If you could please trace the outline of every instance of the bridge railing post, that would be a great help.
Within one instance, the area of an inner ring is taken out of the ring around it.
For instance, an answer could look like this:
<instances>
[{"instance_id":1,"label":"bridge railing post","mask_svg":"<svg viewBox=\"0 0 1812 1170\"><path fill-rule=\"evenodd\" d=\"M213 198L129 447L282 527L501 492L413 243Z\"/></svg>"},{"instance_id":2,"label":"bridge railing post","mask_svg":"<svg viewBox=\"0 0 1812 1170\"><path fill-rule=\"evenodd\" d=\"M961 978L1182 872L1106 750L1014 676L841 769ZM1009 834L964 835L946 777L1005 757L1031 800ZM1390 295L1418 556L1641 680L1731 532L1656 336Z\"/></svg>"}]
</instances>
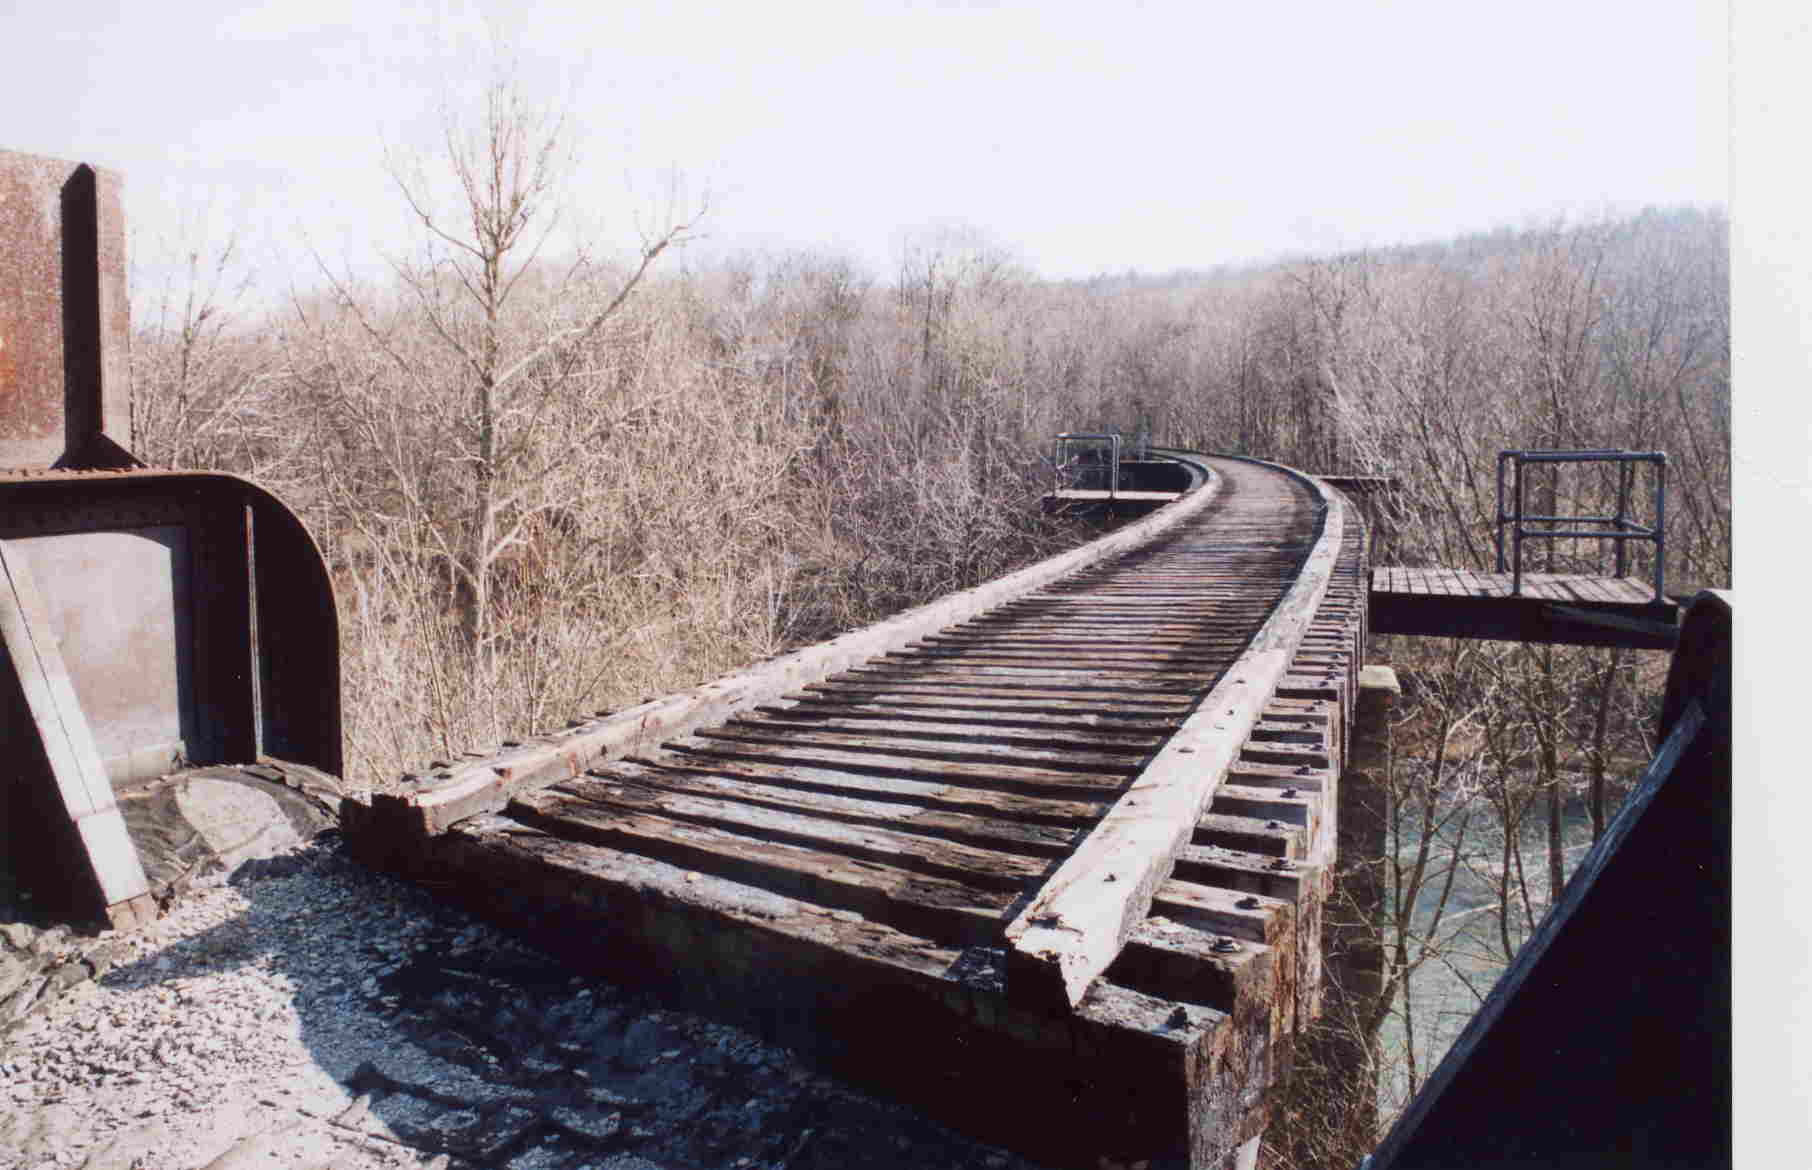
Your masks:
<instances>
[{"instance_id":1,"label":"bridge railing post","mask_svg":"<svg viewBox=\"0 0 1812 1170\"><path fill-rule=\"evenodd\" d=\"M1521 596L1523 569L1523 546L1525 539L1594 539L1614 542L1617 577L1621 580L1629 568L1628 541L1647 541L1655 546L1654 601L1665 601L1665 517L1666 453L1608 449L1570 451L1548 450L1500 450L1497 467L1497 511L1494 535L1497 573L1505 573L1507 559L1512 579L1511 596ZM1526 506L1525 465L1610 462L1617 464L1616 512L1610 515L1529 515ZM1644 462L1656 466L1653 527L1630 518L1630 506L1635 465ZM1510 505L1506 511L1505 467L1510 473ZM1509 529L1509 555L1505 549L1505 528Z\"/></svg>"}]
</instances>

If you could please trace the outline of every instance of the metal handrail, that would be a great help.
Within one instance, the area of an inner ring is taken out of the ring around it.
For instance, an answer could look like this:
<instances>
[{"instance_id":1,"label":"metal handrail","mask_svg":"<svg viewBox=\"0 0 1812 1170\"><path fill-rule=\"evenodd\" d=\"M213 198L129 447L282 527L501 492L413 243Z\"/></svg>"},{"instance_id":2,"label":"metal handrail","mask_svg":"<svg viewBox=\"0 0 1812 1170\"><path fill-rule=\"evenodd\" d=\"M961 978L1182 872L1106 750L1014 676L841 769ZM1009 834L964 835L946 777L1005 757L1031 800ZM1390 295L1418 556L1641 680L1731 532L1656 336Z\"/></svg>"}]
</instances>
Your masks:
<instances>
[{"instance_id":1,"label":"metal handrail","mask_svg":"<svg viewBox=\"0 0 1812 1170\"><path fill-rule=\"evenodd\" d=\"M1055 441L1054 461L1059 477L1058 488L1062 489L1062 477L1069 468L1074 465L1074 460L1066 457L1066 451L1074 445L1084 445L1098 448L1098 444L1105 443L1109 446L1109 457L1106 463L1109 499L1115 498L1118 490L1119 468L1123 438L1118 432L1089 433L1066 432L1058 435Z\"/></svg>"},{"instance_id":2,"label":"metal handrail","mask_svg":"<svg viewBox=\"0 0 1812 1170\"><path fill-rule=\"evenodd\" d=\"M1521 596L1523 540L1568 538L1608 540L1615 544L1617 578L1625 577L1628 569L1628 541L1636 540L1654 543L1654 601L1664 601L1665 569L1665 496L1667 455L1663 452L1639 452L1616 449L1580 450L1502 450L1497 462L1496 572L1506 572L1505 527L1511 532L1512 596ZM1613 516L1552 516L1525 513L1523 466L1530 463L1581 463L1606 462L1618 464L1617 513ZM1656 467L1653 526L1641 524L1629 515L1636 464L1649 463ZM1531 524L1564 525L1596 524L1610 526L1614 531L1559 527L1527 527ZM1511 494L1514 511L1506 512L1505 467L1511 470Z\"/></svg>"}]
</instances>

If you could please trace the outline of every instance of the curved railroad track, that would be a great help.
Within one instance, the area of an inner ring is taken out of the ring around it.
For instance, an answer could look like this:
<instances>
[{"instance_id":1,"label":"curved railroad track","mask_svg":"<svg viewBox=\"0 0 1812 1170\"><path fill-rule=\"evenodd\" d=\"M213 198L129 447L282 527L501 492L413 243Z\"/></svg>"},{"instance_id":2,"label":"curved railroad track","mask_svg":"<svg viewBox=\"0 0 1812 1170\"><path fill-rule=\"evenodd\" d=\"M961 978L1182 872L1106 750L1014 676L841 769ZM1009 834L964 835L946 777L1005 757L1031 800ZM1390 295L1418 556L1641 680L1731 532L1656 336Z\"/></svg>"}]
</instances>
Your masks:
<instances>
[{"instance_id":1,"label":"curved railroad track","mask_svg":"<svg viewBox=\"0 0 1812 1170\"><path fill-rule=\"evenodd\" d=\"M1287 1066L1290 1034L1319 1004L1319 914L1333 847L1333 803L1365 614L1363 539L1358 520L1324 484L1270 464L1169 452L1199 468L1205 483L1147 519L1050 562L730 678L424 776L414 791L350 809L348 835L367 859L417 877L583 964L759 1029L983 1137L1065 1165L1168 1155L1216 1166L1264 1125L1269 1092Z\"/></svg>"}]
</instances>

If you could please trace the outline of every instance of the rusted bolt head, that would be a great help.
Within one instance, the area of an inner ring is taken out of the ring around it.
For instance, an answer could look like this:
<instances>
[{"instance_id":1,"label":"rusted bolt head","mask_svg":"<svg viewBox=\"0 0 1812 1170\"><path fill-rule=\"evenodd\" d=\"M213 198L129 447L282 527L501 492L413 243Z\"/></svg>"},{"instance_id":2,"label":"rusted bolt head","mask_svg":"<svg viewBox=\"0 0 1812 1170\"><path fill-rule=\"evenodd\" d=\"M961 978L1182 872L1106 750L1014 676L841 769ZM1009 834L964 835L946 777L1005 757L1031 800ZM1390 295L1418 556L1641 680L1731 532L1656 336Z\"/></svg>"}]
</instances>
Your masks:
<instances>
[{"instance_id":1,"label":"rusted bolt head","mask_svg":"<svg viewBox=\"0 0 1812 1170\"><path fill-rule=\"evenodd\" d=\"M1260 905L1258 898L1248 895L1237 902L1237 907L1241 909L1248 910L1258 909Z\"/></svg>"},{"instance_id":2,"label":"rusted bolt head","mask_svg":"<svg viewBox=\"0 0 1812 1170\"><path fill-rule=\"evenodd\" d=\"M1224 954L1236 952L1240 949L1239 943L1233 939L1225 936L1216 937L1210 948L1215 953Z\"/></svg>"}]
</instances>

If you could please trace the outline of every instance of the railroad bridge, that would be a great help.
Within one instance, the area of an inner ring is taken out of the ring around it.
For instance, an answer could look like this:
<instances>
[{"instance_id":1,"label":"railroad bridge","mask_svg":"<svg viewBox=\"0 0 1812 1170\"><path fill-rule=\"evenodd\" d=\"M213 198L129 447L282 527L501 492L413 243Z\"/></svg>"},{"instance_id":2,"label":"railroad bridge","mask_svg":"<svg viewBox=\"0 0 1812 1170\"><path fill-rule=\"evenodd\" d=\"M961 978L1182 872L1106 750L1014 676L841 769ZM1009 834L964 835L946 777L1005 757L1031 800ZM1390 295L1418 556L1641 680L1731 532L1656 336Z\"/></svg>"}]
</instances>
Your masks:
<instances>
[{"instance_id":1,"label":"railroad bridge","mask_svg":"<svg viewBox=\"0 0 1812 1170\"><path fill-rule=\"evenodd\" d=\"M1340 858L1379 856L1383 732L1395 681L1363 663L1371 631L1679 646L1660 755L1541 933L1379 1154L1379 1166L1429 1164L1467 1148L1505 1149L1481 1102L1518 1080L1519 1041L1591 1052L1593 1026L1666 1002L1728 1030L1728 896L1685 895L1669 910L1710 942L1709 958L1558 1038L1527 1022L1530 1005L1579 954L1586 922L1605 939L1643 924L1605 901L1648 880L1668 818L1728 805L1728 602L1701 597L1682 628L1673 602L1620 578L1541 580L1374 566L1363 498L1377 483L1331 480L1256 459L1159 449L1169 482L1135 502L1149 513L1068 554L714 682L437 766L394 791L344 801L341 823L357 856L463 903L587 970L750 1027L962 1130L1053 1164L1251 1165L1302 1034L1334 987L1361 987L1378 969L1362 938L1333 949L1324 917ZM129 794L180 764L340 767L331 587L313 544L281 503L233 477L133 470L122 402L123 298L116 181L103 173L0 154L0 180L49 189L50 222L9 224L1 254L30 272L61 271L58 343L37 346L34 366L0 366L8 473L0 477L0 625L8 743L23 763L9 779L9 860L21 874L126 927L149 913L151 888L119 810ZM1727 1130L1727 1096L1689 1119L1671 1149ZM1649 1046L1646 1067L1654 1077L1703 1056ZM1596 1150L1590 1121L1571 1120L1549 1136ZM0 313L11 354L35 324ZM120 681L125 662L170 664Z\"/></svg>"}]
</instances>

